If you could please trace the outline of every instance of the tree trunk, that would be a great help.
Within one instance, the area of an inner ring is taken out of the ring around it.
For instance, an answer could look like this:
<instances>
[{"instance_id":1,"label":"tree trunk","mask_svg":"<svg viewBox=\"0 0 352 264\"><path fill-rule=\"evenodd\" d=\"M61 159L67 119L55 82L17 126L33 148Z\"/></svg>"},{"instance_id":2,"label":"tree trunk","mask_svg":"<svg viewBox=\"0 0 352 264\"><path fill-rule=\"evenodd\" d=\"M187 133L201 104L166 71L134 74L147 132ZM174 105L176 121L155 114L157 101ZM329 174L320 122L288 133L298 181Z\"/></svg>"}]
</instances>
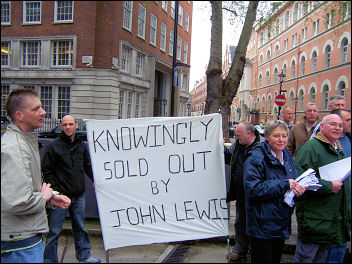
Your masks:
<instances>
[{"instance_id":1,"label":"tree trunk","mask_svg":"<svg viewBox=\"0 0 352 264\"><path fill-rule=\"evenodd\" d=\"M210 58L206 74L207 76L207 94L205 114L217 112L219 107L221 107L223 134L228 142L229 130L229 124L230 108L233 99L236 95L243 73L246 60L246 53L253 26L256 16L257 9L259 1L250 1L241 35L237 46L230 70L225 80L222 79L222 5L220 1L212 1L212 15L211 19L212 23L211 34L211 47Z\"/></svg>"},{"instance_id":2,"label":"tree trunk","mask_svg":"<svg viewBox=\"0 0 352 264\"><path fill-rule=\"evenodd\" d=\"M212 21L211 34L211 38L210 57L206 73L207 79L207 95L205 108L204 113L206 114L218 112L220 106L221 98L222 77L222 1L211 1L212 10L211 23Z\"/></svg>"}]
</instances>

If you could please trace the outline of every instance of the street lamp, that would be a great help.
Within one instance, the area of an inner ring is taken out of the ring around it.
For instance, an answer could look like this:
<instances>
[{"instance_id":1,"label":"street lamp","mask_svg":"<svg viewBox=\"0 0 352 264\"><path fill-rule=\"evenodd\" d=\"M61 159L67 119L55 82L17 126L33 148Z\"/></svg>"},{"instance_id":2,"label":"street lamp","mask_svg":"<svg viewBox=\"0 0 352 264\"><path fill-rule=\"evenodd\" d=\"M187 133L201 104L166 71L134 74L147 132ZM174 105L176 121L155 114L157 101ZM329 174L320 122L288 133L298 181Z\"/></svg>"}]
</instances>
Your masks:
<instances>
[{"instance_id":1,"label":"street lamp","mask_svg":"<svg viewBox=\"0 0 352 264\"><path fill-rule=\"evenodd\" d=\"M191 104L189 103L187 103L187 106L188 116L190 116L190 110Z\"/></svg>"},{"instance_id":2,"label":"street lamp","mask_svg":"<svg viewBox=\"0 0 352 264\"><path fill-rule=\"evenodd\" d=\"M286 90L282 90L282 84L286 76L283 72L283 69L282 72L278 75L280 84L280 88L279 92L280 96L282 92L286 92ZM279 107L277 119L279 120L280 113L281 107L280 105Z\"/></svg>"}]
</instances>

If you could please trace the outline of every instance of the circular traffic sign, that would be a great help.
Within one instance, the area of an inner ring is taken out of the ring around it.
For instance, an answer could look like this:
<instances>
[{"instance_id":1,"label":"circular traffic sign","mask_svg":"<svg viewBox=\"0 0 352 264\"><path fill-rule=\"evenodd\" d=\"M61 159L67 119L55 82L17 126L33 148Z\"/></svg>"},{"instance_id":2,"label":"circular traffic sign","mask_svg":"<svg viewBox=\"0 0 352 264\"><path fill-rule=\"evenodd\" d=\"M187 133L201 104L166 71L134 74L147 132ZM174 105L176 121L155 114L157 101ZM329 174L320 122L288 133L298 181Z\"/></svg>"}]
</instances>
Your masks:
<instances>
[{"instance_id":1,"label":"circular traffic sign","mask_svg":"<svg viewBox=\"0 0 352 264\"><path fill-rule=\"evenodd\" d=\"M282 106L285 105L286 101L286 99L284 95L277 95L275 98L275 102L278 106Z\"/></svg>"}]
</instances>

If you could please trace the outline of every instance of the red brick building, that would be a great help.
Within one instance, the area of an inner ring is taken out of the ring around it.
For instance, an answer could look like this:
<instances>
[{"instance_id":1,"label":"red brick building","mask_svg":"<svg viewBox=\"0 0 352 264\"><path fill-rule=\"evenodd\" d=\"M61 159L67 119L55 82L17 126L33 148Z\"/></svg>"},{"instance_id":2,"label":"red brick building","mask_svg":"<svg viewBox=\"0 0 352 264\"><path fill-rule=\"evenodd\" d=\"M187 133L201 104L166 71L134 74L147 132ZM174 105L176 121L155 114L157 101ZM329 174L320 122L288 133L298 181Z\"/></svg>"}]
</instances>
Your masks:
<instances>
[{"instance_id":1,"label":"red brick building","mask_svg":"<svg viewBox=\"0 0 352 264\"><path fill-rule=\"evenodd\" d=\"M40 96L48 118L59 119L66 113L72 113L78 118L108 119L153 116L169 116L171 111L171 88L174 35L175 1L1 1L1 91L2 101L1 105L2 115L6 115L3 102L10 90L21 87L29 87L35 89ZM192 1L179 1L177 37L177 61L190 65L192 15ZM179 85L175 92L175 115L186 115L186 108L189 97L188 89L189 75L189 67L179 67Z\"/></svg>"}]
</instances>

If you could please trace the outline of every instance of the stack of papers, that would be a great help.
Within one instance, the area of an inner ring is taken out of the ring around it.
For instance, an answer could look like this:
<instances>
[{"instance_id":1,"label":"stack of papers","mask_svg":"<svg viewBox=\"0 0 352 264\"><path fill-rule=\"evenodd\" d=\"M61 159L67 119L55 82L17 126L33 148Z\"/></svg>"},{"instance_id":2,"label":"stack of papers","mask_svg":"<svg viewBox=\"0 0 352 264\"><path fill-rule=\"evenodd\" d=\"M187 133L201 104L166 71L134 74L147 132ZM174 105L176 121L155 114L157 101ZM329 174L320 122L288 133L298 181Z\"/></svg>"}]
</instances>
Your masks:
<instances>
[{"instance_id":1,"label":"stack of papers","mask_svg":"<svg viewBox=\"0 0 352 264\"><path fill-rule=\"evenodd\" d=\"M299 177L295 179L296 182L305 187L308 187L307 190L311 190L314 191L318 190L322 186L319 182L318 178L314 175L316 175L316 171L315 173L314 169L309 169L306 171L301 175ZM293 199L295 195L293 190L291 191L287 191L284 198L284 202L290 206L291 207L293 207L294 203Z\"/></svg>"},{"instance_id":2,"label":"stack of papers","mask_svg":"<svg viewBox=\"0 0 352 264\"><path fill-rule=\"evenodd\" d=\"M321 179L328 181L338 180L342 182L351 175L351 157L346 158L326 165L319 168L319 172Z\"/></svg>"}]
</instances>

